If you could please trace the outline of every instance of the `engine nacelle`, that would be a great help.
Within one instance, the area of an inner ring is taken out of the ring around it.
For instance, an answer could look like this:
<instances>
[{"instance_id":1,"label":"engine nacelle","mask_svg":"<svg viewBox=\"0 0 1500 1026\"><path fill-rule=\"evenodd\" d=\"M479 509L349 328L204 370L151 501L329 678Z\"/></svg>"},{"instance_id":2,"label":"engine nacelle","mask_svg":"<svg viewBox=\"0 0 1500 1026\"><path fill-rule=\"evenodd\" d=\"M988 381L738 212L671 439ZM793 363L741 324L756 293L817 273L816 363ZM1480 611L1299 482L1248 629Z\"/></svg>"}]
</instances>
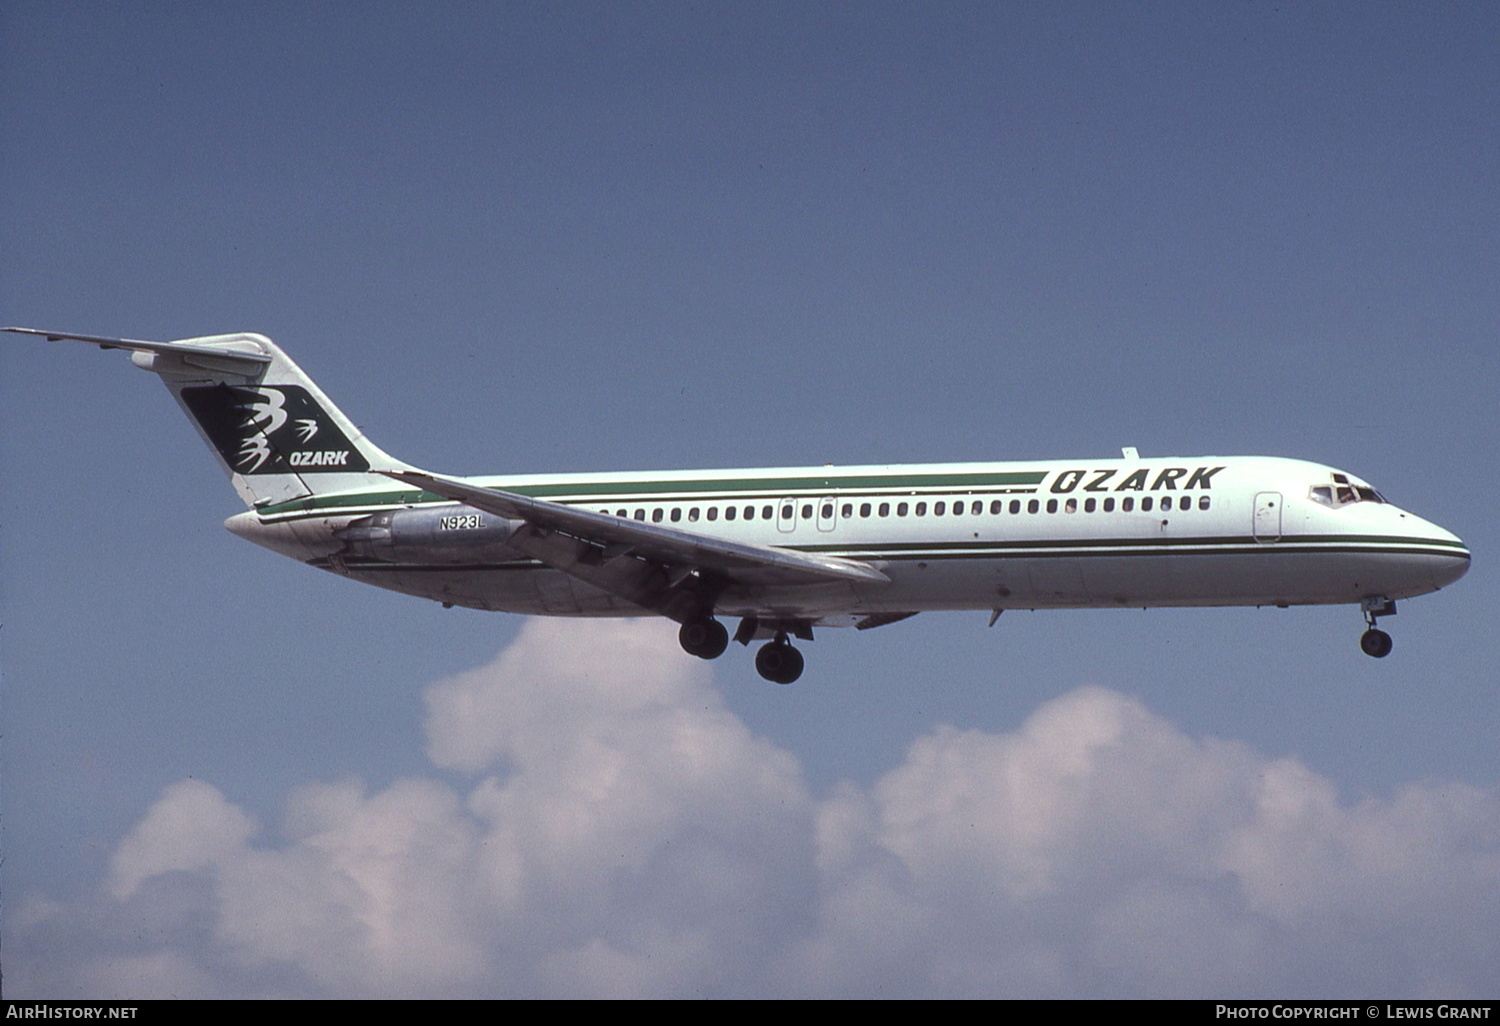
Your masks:
<instances>
[{"instance_id":1,"label":"engine nacelle","mask_svg":"<svg viewBox=\"0 0 1500 1026\"><path fill-rule=\"evenodd\" d=\"M411 508L381 512L352 522L336 534L345 542L345 553L389 562L467 565L515 559L520 555L505 544L522 522L509 520L462 505L455 504L428 508Z\"/></svg>"}]
</instances>

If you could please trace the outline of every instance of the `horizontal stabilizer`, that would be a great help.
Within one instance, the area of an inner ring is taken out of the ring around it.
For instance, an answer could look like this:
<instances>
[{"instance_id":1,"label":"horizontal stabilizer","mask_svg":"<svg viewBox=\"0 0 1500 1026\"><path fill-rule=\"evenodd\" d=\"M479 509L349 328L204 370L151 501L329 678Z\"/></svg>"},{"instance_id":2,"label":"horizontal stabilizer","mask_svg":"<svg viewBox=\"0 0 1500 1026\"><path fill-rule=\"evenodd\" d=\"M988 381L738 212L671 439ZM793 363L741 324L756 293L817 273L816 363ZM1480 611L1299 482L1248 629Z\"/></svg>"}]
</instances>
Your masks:
<instances>
[{"instance_id":1,"label":"horizontal stabilizer","mask_svg":"<svg viewBox=\"0 0 1500 1026\"><path fill-rule=\"evenodd\" d=\"M104 349L119 349L165 355L210 357L220 362L243 364L247 373L252 372L271 363L272 357L268 353L206 346L189 342L163 342L74 334L17 327L0 328L4 332L39 336L51 341L68 340L81 341L97 345Z\"/></svg>"},{"instance_id":2,"label":"horizontal stabilizer","mask_svg":"<svg viewBox=\"0 0 1500 1026\"><path fill-rule=\"evenodd\" d=\"M315 384L272 340L260 334L243 332L158 341L12 327L0 331L47 339L76 341L129 352L132 365L157 375L196 427L245 503L254 509L324 494L383 484L383 479L370 475L371 466L402 470L407 466L376 448Z\"/></svg>"}]
</instances>

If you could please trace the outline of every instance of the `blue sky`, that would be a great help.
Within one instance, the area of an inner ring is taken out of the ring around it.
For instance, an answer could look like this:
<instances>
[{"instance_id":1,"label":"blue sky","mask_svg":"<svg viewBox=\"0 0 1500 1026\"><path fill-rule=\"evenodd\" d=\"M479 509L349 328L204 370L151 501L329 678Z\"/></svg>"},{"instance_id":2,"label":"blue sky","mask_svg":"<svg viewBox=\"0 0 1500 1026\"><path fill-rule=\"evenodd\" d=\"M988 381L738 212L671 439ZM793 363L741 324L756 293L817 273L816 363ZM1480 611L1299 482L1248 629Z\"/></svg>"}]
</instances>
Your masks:
<instances>
[{"instance_id":1,"label":"blue sky","mask_svg":"<svg viewBox=\"0 0 1500 1026\"><path fill-rule=\"evenodd\" d=\"M1484 637L1493 584L1500 181L1500 17L1490 5L50 4L19 2L0 12L0 323L152 339L251 329L275 337L388 452L445 473L982 460L1146 454L1269 453L1344 466L1470 543L1475 569L1450 591L1402 605L1389 660L1362 657L1355 609L1148 611L927 616L872 632L821 632L797 687L766 686L741 652L704 667L676 653L670 624L533 625L360 588L244 544L219 527L239 502L160 385L115 354L15 337L0 343L4 922L8 994L1371 994L1493 995L1500 981L1500 772L1493 750L1500 691ZM668 900L681 851L764 915L737 917L728 892ZM300 930L247 922L240 910L345 890ZM713 757L674 763L659 751L684 723ZM445 713L460 694L494 733L475 740ZM1062 766L1076 770L1072 804L1044 785ZM603 765L628 793L587 799ZM320 937L316 973L291 935ZM965 841L944 814L989 825ZM554 747L504 726L513 714ZM572 809L577 835L549 828ZM556 691L527 701L522 680Z\"/></svg>"}]
</instances>

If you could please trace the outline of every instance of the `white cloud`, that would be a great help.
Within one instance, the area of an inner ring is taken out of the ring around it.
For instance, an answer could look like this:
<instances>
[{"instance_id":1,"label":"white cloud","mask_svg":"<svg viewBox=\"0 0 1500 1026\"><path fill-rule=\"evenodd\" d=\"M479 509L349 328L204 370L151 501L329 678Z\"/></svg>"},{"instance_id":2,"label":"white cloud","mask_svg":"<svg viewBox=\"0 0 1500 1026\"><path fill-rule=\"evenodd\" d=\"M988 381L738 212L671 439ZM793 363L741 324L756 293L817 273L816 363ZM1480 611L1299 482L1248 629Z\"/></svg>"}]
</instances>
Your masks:
<instances>
[{"instance_id":1,"label":"white cloud","mask_svg":"<svg viewBox=\"0 0 1500 1026\"><path fill-rule=\"evenodd\" d=\"M428 689L428 755L448 776L398 781L374 794L356 781L309 785L290 796L278 835L270 836L214 787L190 780L170 786L122 842L99 893L69 902L34 899L10 922L8 982L20 994L587 995L863 994L867 995L1486 994L1500 981L1500 800L1462 784L1410 784L1391 797L1340 805L1335 786L1292 759L1264 757L1242 744L1189 737L1127 696L1085 687L1047 703L1008 735L940 728L916 738L903 761L870 788L847 783L815 797L792 756L753 734L723 706L703 664L682 656L660 623L533 621L494 663Z\"/></svg>"},{"instance_id":2,"label":"white cloud","mask_svg":"<svg viewBox=\"0 0 1500 1026\"><path fill-rule=\"evenodd\" d=\"M201 781L187 780L169 786L144 818L121 843L112 860L108 888L113 897L121 901L133 896L145 880L173 871L187 872L211 869L231 853L241 849L257 829L252 819L230 804L217 789Z\"/></svg>"}]
</instances>

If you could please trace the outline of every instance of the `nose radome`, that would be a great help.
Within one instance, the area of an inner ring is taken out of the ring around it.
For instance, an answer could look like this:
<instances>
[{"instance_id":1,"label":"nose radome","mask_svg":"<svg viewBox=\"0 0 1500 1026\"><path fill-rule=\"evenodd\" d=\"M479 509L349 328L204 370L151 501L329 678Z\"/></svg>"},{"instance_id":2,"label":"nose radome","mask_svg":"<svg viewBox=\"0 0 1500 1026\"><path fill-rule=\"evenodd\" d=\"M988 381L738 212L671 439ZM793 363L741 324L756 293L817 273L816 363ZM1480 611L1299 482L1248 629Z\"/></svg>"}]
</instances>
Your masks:
<instances>
[{"instance_id":1,"label":"nose radome","mask_svg":"<svg viewBox=\"0 0 1500 1026\"><path fill-rule=\"evenodd\" d=\"M1471 556L1469 550L1455 534L1431 522L1420 521L1425 540L1437 543L1444 551L1434 553L1431 558L1431 569L1435 586L1441 588L1453 583L1466 574L1470 566Z\"/></svg>"}]
</instances>

